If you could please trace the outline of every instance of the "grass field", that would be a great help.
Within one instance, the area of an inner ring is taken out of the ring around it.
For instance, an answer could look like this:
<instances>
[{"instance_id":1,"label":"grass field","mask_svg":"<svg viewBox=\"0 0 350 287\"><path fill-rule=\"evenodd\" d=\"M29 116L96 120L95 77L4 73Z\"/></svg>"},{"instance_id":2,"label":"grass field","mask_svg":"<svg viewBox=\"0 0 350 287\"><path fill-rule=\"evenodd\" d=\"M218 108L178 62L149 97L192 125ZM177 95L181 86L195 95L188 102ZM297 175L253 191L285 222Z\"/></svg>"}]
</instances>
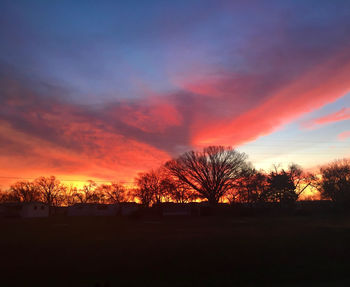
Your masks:
<instances>
[{"instance_id":1,"label":"grass field","mask_svg":"<svg viewBox=\"0 0 350 287\"><path fill-rule=\"evenodd\" d=\"M122 218L53 218L24 220L14 219L0 220L1 232L1 286L191 286L349 286L350 272L350 216L328 216L246 218L222 217L215 217L159 219L160 218L134 220Z\"/></svg>"}]
</instances>

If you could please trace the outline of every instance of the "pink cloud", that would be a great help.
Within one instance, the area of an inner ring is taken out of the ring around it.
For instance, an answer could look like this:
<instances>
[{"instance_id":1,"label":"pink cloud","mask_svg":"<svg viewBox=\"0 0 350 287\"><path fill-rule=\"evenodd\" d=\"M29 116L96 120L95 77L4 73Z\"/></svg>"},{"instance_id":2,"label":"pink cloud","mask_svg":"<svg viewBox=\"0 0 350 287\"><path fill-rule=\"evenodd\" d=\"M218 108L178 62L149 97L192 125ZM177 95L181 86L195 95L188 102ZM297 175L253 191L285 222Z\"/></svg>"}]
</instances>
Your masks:
<instances>
[{"instance_id":1,"label":"pink cloud","mask_svg":"<svg viewBox=\"0 0 350 287\"><path fill-rule=\"evenodd\" d=\"M309 128L313 128L318 126L346 120L349 120L350 118L350 108L342 108L342 109L334 113L329 114L325 116L314 119L304 124L305 127Z\"/></svg>"},{"instance_id":2,"label":"pink cloud","mask_svg":"<svg viewBox=\"0 0 350 287\"><path fill-rule=\"evenodd\" d=\"M124 104L119 112L122 114L122 121L126 124L137 128L145 132L150 133L154 133L163 132L169 127L176 126L180 126L182 122L182 118L180 113L176 109L173 105L164 101L159 100L158 102L153 98L152 102L145 105L132 106L128 104ZM150 98L146 101L149 102Z\"/></svg>"},{"instance_id":3,"label":"pink cloud","mask_svg":"<svg viewBox=\"0 0 350 287\"><path fill-rule=\"evenodd\" d=\"M343 132L339 134L338 135L338 139L341 140L345 140L350 137L350 131L346 131L344 132Z\"/></svg>"},{"instance_id":4,"label":"pink cloud","mask_svg":"<svg viewBox=\"0 0 350 287\"><path fill-rule=\"evenodd\" d=\"M12 87L1 100L6 110L1 110L0 125L0 172L4 178L0 178L0 185L6 186L20 177L33 178L43 175L45 176L54 174L60 178L107 180L112 180L132 182L135 175L139 172L157 167L171 157L167 152L143 141L130 134L125 135L122 130L130 127L123 126L118 118L114 120L102 113L55 98L44 98L24 87L19 83L11 83ZM176 113L170 104L151 107L152 118L164 123L162 129L172 124L176 125L180 119L176 118Z\"/></svg>"},{"instance_id":5,"label":"pink cloud","mask_svg":"<svg viewBox=\"0 0 350 287\"><path fill-rule=\"evenodd\" d=\"M230 119L224 118L213 121L197 121L192 126L192 141L194 145L222 144L229 145L238 145L255 139L261 136L271 133L283 125L297 118L303 114L310 112L343 96L350 91L350 84L348 80L350 77L350 62L345 53L341 53L330 60L308 71L288 84L283 86L269 97L264 99L263 102L257 105L252 104L251 108ZM333 67L337 67L336 71Z\"/></svg>"}]
</instances>

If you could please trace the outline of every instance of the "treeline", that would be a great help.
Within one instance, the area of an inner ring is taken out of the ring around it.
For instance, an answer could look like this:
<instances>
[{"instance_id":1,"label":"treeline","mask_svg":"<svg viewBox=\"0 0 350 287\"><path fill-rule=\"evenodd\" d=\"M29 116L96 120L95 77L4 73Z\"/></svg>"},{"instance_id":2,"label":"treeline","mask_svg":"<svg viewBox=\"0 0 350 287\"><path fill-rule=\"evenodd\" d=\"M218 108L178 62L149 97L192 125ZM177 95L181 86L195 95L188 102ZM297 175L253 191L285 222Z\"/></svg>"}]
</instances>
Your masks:
<instances>
[{"instance_id":1,"label":"treeline","mask_svg":"<svg viewBox=\"0 0 350 287\"><path fill-rule=\"evenodd\" d=\"M318 190L321 199L328 199L338 204L346 205L350 204L350 161L345 159L336 161L324 166L315 174L304 171L299 165L291 164L286 170L275 165L271 171L256 170L247 160L247 155L229 147L211 146L199 151L193 151L187 152L175 159L170 160L159 168L148 172L139 174L135 180L135 187L131 189L119 183L104 184L98 185L91 180L81 188L64 185L56 177L40 177L32 181L19 181L12 185L9 189L0 193L0 202L23 202L40 201L52 206L71 205L77 203L106 203L110 204L129 201L137 201L146 206L158 203L167 202L186 203L196 201L206 201L211 205L215 205L220 202L239 203L277 202L283 204L290 204L298 200L302 193L309 189Z\"/></svg>"},{"instance_id":2,"label":"treeline","mask_svg":"<svg viewBox=\"0 0 350 287\"><path fill-rule=\"evenodd\" d=\"M131 191L124 187L122 184L116 183L97 185L95 181L90 180L81 188L66 185L62 183L54 176L48 177L40 177L32 181L19 181L10 186L9 190L1 192L0 197L0 202L42 202L47 204L50 206L62 206L71 205L77 203L95 203L114 204L119 202L132 201L134 198Z\"/></svg>"}]
</instances>

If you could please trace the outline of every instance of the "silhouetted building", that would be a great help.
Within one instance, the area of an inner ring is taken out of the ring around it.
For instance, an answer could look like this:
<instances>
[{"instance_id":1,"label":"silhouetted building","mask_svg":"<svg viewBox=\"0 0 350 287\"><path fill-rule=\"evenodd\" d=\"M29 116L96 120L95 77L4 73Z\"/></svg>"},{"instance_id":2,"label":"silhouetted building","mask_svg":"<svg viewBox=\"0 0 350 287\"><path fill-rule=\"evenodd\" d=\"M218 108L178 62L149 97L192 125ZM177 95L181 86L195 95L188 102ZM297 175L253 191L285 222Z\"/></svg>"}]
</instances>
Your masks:
<instances>
[{"instance_id":1,"label":"silhouetted building","mask_svg":"<svg viewBox=\"0 0 350 287\"><path fill-rule=\"evenodd\" d=\"M166 217L171 216L188 216L199 215L199 205L195 203L182 203L167 202L163 203L160 203L155 205L155 209L156 208L160 209L161 215Z\"/></svg>"},{"instance_id":2,"label":"silhouetted building","mask_svg":"<svg viewBox=\"0 0 350 287\"><path fill-rule=\"evenodd\" d=\"M66 216L68 211L68 207L66 206L55 206L51 207L51 209L52 215L57 216Z\"/></svg>"},{"instance_id":3,"label":"silhouetted building","mask_svg":"<svg viewBox=\"0 0 350 287\"><path fill-rule=\"evenodd\" d=\"M15 203L4 203L0 205L0 216L7 217L31 218L48 217L49 215L49 208L46 204L39 202L27 202L17 203L13 202Z\"/></svg>"},{"instance_id":4,"label":"silhouetted building","mask_svg":"<svg viewBox=\"0 0 350 287\"><path fill-rule=\"evenodd\" d=\"M187 204L166 203L165 203L163 203L162 206L162 215L165 216L190 216L191 214L191 206Z\"/></svg>"},{"instance_id":5,"label":"silhouetted building","mask_svg":"<svg viewBox=\"0 0 350 287\"><path fill-rule=\"evenodd\" d=\"M333 202L329 200L307 200L303 201L297 201L296 203L296 207L297 211L317 211L321 212L324 211L331 210L334 206Z\"/></svg>"},{"instance_id":6,"label":"silhouetted building","mask_svg":"<svg viewBox=\"0 0 350 287\"><path fill-rule=\"evenodd\" d=\"M86 203L80 203L69 206L68 205L67 214L69 216L113 216L117 215L119 208L117 204L106 204Z\"/></svg>"},{"instance_id":7,"label":"silhouetted building","mask_svg":"<svg viewBox=\"0 0 350 287\"><path fill-rule=\"evenodd\" d=\"M139 207L140 205L134 202L121 202L117 205L119 206L119 210L118 214L122 216L128 216L133 214L139 210Z\"/></svg>"}]
</instances>

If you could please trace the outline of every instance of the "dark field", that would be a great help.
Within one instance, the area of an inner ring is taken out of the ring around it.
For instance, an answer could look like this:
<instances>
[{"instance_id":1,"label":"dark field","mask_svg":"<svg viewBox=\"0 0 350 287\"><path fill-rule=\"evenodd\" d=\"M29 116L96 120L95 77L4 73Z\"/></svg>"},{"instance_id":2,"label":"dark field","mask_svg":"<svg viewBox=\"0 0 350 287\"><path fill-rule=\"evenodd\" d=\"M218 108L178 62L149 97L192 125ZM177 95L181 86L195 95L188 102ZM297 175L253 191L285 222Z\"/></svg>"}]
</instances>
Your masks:
<instances>
[{"instance_id":1,"label":"dark field","mask_svg":"<svg viewBox=\"0 0 350 287\"><path fill-rule=\"evenodd\" d=\"M213 217L166 219L142 219L136 220L117 218L57 218L24 220L14 219L1 220L1 286L202 286L347 286L350 272L350 216L334 216L314 217L252 218Z\"/></svg>"}]
</instances>

